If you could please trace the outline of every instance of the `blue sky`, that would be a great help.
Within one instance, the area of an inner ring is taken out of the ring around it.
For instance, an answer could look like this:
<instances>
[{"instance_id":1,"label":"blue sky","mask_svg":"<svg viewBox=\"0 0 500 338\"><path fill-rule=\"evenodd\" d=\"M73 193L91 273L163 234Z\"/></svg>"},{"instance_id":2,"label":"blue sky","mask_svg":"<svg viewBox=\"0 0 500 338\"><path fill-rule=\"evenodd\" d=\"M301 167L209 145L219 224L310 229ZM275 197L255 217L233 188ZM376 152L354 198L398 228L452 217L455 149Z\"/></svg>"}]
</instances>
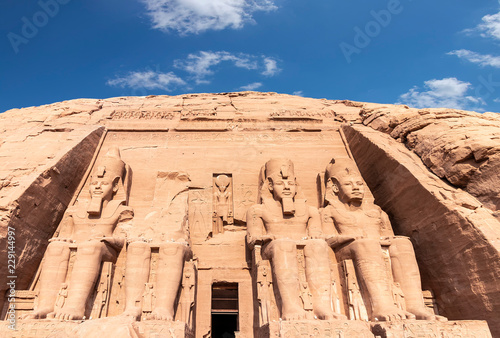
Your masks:
<instances>
[{"instance_id":1,"label":"blue sky","mask_svg":"<svg viewBox=\"0 0 500 338\"><path fill-rule=\"evenodd\" d=\"M339 99L384 103L401 103L416 107L447 107L473 110L500 112L500 6L499 0L269 0L44 0L37 1L2 0L0 6L0 70L0 112L10 109L51 103L68 99L161 94L175 95L193 92L224 92L246 90L270 91L318 98Z\"/></svg>"}]
</instances>

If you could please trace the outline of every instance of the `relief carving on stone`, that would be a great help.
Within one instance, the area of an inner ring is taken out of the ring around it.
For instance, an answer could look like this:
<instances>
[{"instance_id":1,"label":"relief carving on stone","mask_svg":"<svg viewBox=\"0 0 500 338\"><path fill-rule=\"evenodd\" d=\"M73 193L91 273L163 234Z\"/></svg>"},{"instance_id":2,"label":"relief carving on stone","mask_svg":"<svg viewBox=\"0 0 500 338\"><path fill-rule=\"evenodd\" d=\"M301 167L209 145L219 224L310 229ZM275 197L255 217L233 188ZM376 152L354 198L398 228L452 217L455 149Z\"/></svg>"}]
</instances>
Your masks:
<instances>
[{"instance_id":1,"label":"relief carving on stone","mask_svg":"<svg viewBox=\"0 0 500 338\"><path fill-rule=\"evenodd\" d=\"M190 235L192 241L203 241L210 237L212 229L210 216L211 212L209 203L210 201L210 195L212 192L207 189L193 189L189 191L189 213Z\"/></svg>"},{"instance_id":2,"label":"relief carving on stone","mask_svg":"<svg viewBox=\"0 0 500 338\"><path fill-rule=\"evenodd\" d=\"M326 236L328 244L334 249L337 259L348 267L351 259L354 267L348 275L350 311L362 313L361 300L357 297L356 276L367 308L369 319L373 321L391 321L403 319L418 319L446 321L446 318L434 314L425 306L422 293L420 275L412 244L407 237L394 236L388 216L376 205L365 198L365 184L354 162L349 159L335 159L327 166L325 175L326 193L325 200L327 205L321 210L322 229ZM384 255L384 250L388 251L390 270L388 271ZM361 319L363 315L355 315L355 319Z\"/></svg>"},{"instance_id":3,"label":"relief carving on stone","mask_svg":"<svg viewBox=\"0 0 500 338\"><path fill-rule=\"evenodd\" d=\"M213 221L212 236L219 234L224 232L224 226L235 224L234 223L233 188L232 175L224 174L214 175L213 182L214 195L213 198Z\"/></svg>"}]
</instances>

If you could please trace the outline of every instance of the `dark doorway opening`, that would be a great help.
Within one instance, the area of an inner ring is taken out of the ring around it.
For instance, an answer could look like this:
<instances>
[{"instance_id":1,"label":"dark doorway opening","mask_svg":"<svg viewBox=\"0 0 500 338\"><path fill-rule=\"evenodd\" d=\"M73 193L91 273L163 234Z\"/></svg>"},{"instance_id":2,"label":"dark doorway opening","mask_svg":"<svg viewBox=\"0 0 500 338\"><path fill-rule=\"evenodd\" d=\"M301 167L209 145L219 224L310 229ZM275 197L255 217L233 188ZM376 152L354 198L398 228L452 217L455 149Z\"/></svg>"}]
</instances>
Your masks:
<instances>
[{"instance_id":1,"label":"dark doorway opening","mask_svg":"<svg viewBox=\"0 0 500 338\"><path fill-rule=\"evenodd\" d=\"M239 331L238 314L238 284L234 283L214 283L212 286L212 303L211 318L212 338L230 338L235 337L235 332Z\"/></svg>"},{"instance_id":2,"label":"dark doorway opening","mask_svg":"<svg viewBox=\"0 0 500 338\"><path fill-rule=\"evenodd\" d=\"M237 325L238 319L238 314L218 314L212 313L212 338L235 338L235 331L238 331Z\"/></svg>"}]
</instances>

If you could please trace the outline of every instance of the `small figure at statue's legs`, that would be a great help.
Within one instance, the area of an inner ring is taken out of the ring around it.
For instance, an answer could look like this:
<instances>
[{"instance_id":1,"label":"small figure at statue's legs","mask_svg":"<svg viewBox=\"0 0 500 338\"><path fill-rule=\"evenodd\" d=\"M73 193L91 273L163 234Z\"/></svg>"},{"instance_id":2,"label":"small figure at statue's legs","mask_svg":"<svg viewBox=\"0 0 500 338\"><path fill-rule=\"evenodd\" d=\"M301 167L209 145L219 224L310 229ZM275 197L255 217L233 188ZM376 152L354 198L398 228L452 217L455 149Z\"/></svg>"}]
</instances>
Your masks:
<instances>
[{"instance_id":1,"label":"small figure at statue's legs","mask_svg":"<svg viewBox=\"0 0 500 338\"><path fill-rule=\"evenodd\" d=\"M331 274L328 257L328 252L329 248L327 244L324 240L316 239L311 240L307 240L307 244L304 249L305 260L306 264L306 277L313 296L314 313L317 318L326 320L339 319L347 319L346 316L334 312L331 303Z\"/></svg>"},{"instance_id":2,"label":"small figure at statue's legs","mask_svg":"<svg viewBox=\"0 0 500 338\"><path fill-rule=\"evenodd\" d=\"M116 257L116 251L103 242L94 240L86 242L80 244L78 249L72 274L69 282L68 295L66 302L62 309L48 315L48 317L64 320L78 320L84 318L86 302L91 293L99 274L102 261L113 261Z\"/></svg>"},{"instance_id":3,"label":"small figure at statue's legs","mask_svg":"<svg viewBox=\"0 0 500 338\"><path fill-rule=\"evenodd\" d=\"M21 319L41 319L46 318L48 314L54 311L54 307L60 287L66 278L70 253L69 243L60 241L52 241L48 246L42 267L40 279L40 289L45 292L40 292L38 299L38 306L34 312L24 315Z\"/></svg>"},{"instance_id":4,"label":"small figure at statue's legs","mask_svg":"<svg viewBox=\"0 0 500 338\"><path fill-rule=\"evenodd\" d=\"M173 243L162 243L159 250L160 256L157 273L157 285L160 285L156 293L156 305L149 319L164 320L174 320L174 309L175 301L181 282L184 262L190 250L185 244L172 242Z\"/></svg>"}]
</instances>

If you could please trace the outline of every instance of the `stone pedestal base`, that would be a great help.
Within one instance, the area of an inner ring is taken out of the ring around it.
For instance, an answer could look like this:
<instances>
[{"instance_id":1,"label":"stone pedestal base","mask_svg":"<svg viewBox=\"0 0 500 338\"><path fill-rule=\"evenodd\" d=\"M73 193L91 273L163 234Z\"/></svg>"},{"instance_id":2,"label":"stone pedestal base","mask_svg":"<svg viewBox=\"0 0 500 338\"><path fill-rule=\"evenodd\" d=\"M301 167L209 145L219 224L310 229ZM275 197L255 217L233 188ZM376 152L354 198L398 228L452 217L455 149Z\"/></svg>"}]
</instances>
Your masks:
<instances>
[{"instance_id":1,"label":"stone pedestal base","mask_svg":"<svg viewBox=\"0 0 500 338\"><path fill-rule=\"evenodd\" d=\"M186 324L182 322L167 322L157 320L159 321L146 321L136 322L133 324L135 331L139 337L150 338L164 337L167 338L194 338L194 332L188 328Z\"/></svg>"},{"instance_id":2,"label":"stone pedestal base","mask_svg":"<svg viewBox=\"0 0 500 338\"><path fill-rule=\"evenodd\" d=\"M302 320L300 321L274 321L261 327L258 332L258 338L276 337L291 338L316 337L345 337L368 338L372 338L374 337L370 329L370 323L359 321L337 320L333 321L313 320Z\"/></svg>"},{"instance_id":3,"label":"stone pedestal base","mask_svg":"<svg viewBox=\"0 0 500 338\"><path fill-rule=\"evenodd\" d=\"M17 320L14 331L8 327L7 321L0 325L0 337L25 338L81 338L96 337L107 338L111 337L128 338L155 338L159 337L166 338L194 338L194 332L188 328L186 324L182 322L152 321L135 322L124 318L114 317L84 321L67 321L63 322L54 320Z\"/></svg>"},{"instance_id":4,"label":"stone pedestal base","mask_svg":"<svg viewBox=\"0 0 500 338\"><path fill-rule=\"evenodd\" d=\"M402 337L409 338L431 337L448 338L463 337L486 338L491 338L492 336L486 321L453 321L445 322L414 320L407 320L398 322L385 322L371 323L371 327L375 337L386 338L398 338Z\"/></svg>"},{"instance_id":5,"label":"stone pedestal base","mask_svg":"<svg viewBox=\"0 0 500 338\"><path fill-rule=\"evenodd\" d=\"M492 338L491 334L486 321L456 321L444 322L413 320L408 320L396 322L377 322L377 323L358 321L341 321L302 320L304 321L275 321L265 325L259 329L257 334L258 338L274 338L278 337L289 338L317 337L346 338L399 338L403 337L408 338L452 338L459 337Z\"/></svg>"},{"instance_id":6,"label":"stone pedestal base","mask_svg":"<svg viewBox=\"0 0 500 338\"><path fill-rule=\"evenodd\" d=\"M6 324L0 325L0 336L3 337L20 338L53 337L68 338L72 336L72 331L78 327L83 321L73 321L63 322L56 320L21 320L17 319L15 325L15 329L13 329Z\"/></svg>"}]
</instances>

